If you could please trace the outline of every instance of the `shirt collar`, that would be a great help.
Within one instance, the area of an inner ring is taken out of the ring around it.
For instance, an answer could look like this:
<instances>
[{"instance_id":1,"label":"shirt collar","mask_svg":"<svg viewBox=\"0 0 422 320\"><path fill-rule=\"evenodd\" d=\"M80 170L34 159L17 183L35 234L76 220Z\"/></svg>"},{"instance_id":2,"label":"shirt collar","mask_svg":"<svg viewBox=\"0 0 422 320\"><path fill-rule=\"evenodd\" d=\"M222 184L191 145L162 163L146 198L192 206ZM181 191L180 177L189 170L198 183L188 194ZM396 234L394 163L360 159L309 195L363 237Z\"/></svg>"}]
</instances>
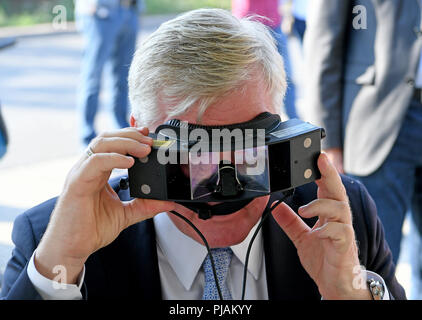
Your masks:
<instances>
[{"instance_id":1,"label":"shirt collar","mask_svg":"<svg viewBox=\"0 0 422 320\"><path fill-rule=\"evenodd\" d=\"M207 251L205 246L197 242L180 231L169 218L167 213L160 213L153 218L156 232L157 243L180 281L187 291L190 289L201 267L204 260L207 255ZM255 240L250 253L248 265L248 270L253 276L256 281L259 277L263 258L263 244L261 232L259 232ZM257 227L258 222L251 230L245 240L238 244L231 247L234 254L241 262L244 266L248 246L253 234Z\"/></svg>"}]
</instances>

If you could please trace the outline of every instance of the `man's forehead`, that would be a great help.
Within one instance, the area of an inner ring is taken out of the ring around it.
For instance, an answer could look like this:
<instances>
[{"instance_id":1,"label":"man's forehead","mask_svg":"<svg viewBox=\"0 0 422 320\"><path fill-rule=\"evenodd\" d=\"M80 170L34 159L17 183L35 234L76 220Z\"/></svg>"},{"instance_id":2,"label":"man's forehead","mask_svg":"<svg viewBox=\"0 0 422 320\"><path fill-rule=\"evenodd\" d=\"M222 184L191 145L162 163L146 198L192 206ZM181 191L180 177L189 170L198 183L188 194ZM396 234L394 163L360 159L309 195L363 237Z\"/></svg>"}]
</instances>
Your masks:
<instances>
[{"instance_id":1,"label":"man's forehead","mask_svg":"<svg viewBox=\"0 0 422 320\"><path fill-rule=\"evenodd\" d=\"M208 107L198 122L199 109L196 105L187 112L177 117L179 120L186 121L190 123L196 123L204 125L221 125L244 122L252 119L262 112L276 112L272 105L272 100L270 95L260 82L251 81L240 90L237 90L219 99Z\"/></svg>"}]
</instances>

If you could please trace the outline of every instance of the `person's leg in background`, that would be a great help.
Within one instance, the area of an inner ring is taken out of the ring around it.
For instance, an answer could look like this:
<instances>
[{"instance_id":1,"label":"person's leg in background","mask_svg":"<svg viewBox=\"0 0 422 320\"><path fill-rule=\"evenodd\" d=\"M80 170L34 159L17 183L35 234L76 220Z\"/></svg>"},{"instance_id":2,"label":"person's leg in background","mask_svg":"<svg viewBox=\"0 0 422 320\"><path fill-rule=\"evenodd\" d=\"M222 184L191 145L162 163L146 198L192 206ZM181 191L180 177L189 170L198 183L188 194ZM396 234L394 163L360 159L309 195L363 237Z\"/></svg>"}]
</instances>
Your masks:
<instances>
[{"instance_id":1,"label":"person's leg in background","mask_svg":"<svg viewBox=\"0 0 422 320\"><path fill-rule=\"evenodd\" d=\"M101 18L96 15L80 17L83 19L81 31L85 41L84 53L81 68L81 78L79 87L78 102L77 110L79 114L80 138L82 145L86 146L96 135L94 124L96 115L98 108L99 97L103 67L110 56L116 34L116 30L115 25L117 22L115 13L111 12L109 17Z\"/></svg>"},{"instance_id":2,"label":"person's leg in background","mask_svg":"<svg viewBox=\"0 0 422 320\"><path fill-rule=\"evenodd\" d=\"M298 119L299 118L305 119L307 110L305 98L305 88L304 83L306 80L304 69L303 60L303 39L306 28L306 21L299 19L295 17L293 21L291 34L290 32L287 38L291 69L292 74L291 75L292 82L294 83L295 89L295 108Z\"/></svg>"},{"instance_id":3,"label":"person's leg in background","mask_svg":"<svg viewBox=\"0 0 422 320\"><path fill-rule=\"evenodd\" d=\"M352 176L364 184L376 204L378 215L384 227L385 232L385 236L393 255L394 263L397 264L400 252L400 246L402 238L402 228L406 213L410 204L414 181L414 176L411 172L411 166L401 162L396 162L394 158L390 157L384 163L376 172L368 176Z\"/></svg>"},{"instance_id":4,"label":"person's leg in background","mask_svg":"<svg viewBox=\"0 0 422 320\"><path fill-rule=\"evenodd\" d=\"M413 198L412 199L412 203L410 219L409 242L409 253L411 269L411 282L409 298L413 300L422 300L422 226L422 166L416 169L416 174Z\"/></svg>"},{"instance_id":5,"label":"person's leg in background","mask_svg":"<svg viewBox=\"0 0 422 320\"><path fill-rule=\"evenodd\" d=\"M139 24L138 21L138 16L136 8L125 8L121 7L119 11L121 23L119 30L111 56L111 65L112 105L115 124L116 128L123 128L129 126L128 119L128 84L127 79L130 66L135 50Z\"/></svg>"},{"instance_id":6,"label":"person's leg in background","mask_svg":"<svg viewBox=\"0 0 422 320\"><path fill-rule=\"evenodd\" d=\"M379 217L383 224L385 231L385 236L393 254L394 262L397 264L400 252L400 248L402 237L402 227L406 213L410 208L416 179L415 174L416 168L421 165L422 159L422 105L420 101L412 100L405 118L400 132L395 144L390 153L380 168L372 174L364 177L354 176L365 185L375 202L377 207Z\"/></svg>"},{"instance_id":7,"label":"person's leg in background","mask_svg":"<svg viewBox=\"0 0 422 320\"><path fill-rule=\"evenodd\" d=\"M306 21L298 18L295 18L293 24L292 33L293 31L294 36L295 36L299 39L301 44L303 44L304 35L306 30Z\"/></svg>"},{"instance_id":8,"label":"person's leg in background","mask_svg":"<svg viewBox=\"0 0 422 320\"><path fill-rule=\"evenodd\" d=\"M284 106L286 115L290 118L298 118L296 110L296 99L295 86L292 79L292 69L289 56L288 49L287 37L282 33L280 26L273 28L273 34L276 40L278 50L284 61L284 65L286 73L288 87L287 88L285 97L284 102Z\"/></svg>"}]
</instances>

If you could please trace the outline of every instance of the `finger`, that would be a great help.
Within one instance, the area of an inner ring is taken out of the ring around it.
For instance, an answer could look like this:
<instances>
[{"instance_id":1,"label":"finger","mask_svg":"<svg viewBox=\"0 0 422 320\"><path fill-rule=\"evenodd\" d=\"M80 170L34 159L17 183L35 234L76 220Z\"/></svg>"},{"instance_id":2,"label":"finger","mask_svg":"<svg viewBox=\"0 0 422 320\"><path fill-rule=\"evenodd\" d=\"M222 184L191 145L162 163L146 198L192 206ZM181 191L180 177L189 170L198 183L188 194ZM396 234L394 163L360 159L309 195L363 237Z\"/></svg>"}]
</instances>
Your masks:
<instances>
[{"instance_id":1,"label":"finger","mask_svg":"<svg viewBox=\"0 0 422 320\"><path fill-rule=\"evenodd\" d=\"M130 138L122 137L98 137L95 142L91 148L94 153L118 153L124 155L129 154L139 158L144 158L150 153L151 149L150 145L142 143L136 140Z\"/></svg>"},{"instance_id":2,"label":"finger","mask_svg":"<svg viewBox=\"0 0 422 320\"><path fill-rule=\"evenodd\" d=\"M325 151L325 153L329 160L334 166L338 172L339 173L344 173L343 170L343 150L340 148L330 148Z\"/></svg>"},{"instance_id":3,"label":"finger","mask_svg":"<svg viewBox=\"0 0 422 320\"><path fill-rule=\"evenodd\" d=\"M354 242L354 231L352 226L343 223L335 222L328 222L321 227L314 230L319 239L327 239L331 240L333 244L336 249L342 251L340 252L345 252Z\"/></svg>"},{"instance_id":4,"label":"finger","mask_svg":"<svg viewBox=\"0 0 422 320\"><path fill-rule=\"evenodd\" d=\"M101 133L98 137L94 139L93 143L95 144L95 141L99 138L103 137L104 138L116 137L129 138L140 142L152 146L153 140L152 138L148 136L149 132L148 128L143 127L139 128L130 127L126 128L113 131L109 131ZM94 144L93 149L95 146Z\"/></svg>"},{"instance_id":5,"label":"finger","mask_svg":"<svg viewBox=\"0 0 422 320\"><path fill-rule=\"evenodd\" d=\"M343 163L337 163L335 166L337 171L338 171L339 174L344 174L344 170Z\"/></svg>"},{"instance_id":6,"label":"finger","mask_svg":"<svg viewBox=\"0 0 422 320\"><path fill-rule=\"evenodd\" d=\"M146 199L142 199L138 198L128 202L123 202L124 208L125 216L127 227L136 223L152 217L159 213L174 210L175 206L174 202L157 200Z\"/></svg>"},{"instance_id":7,"label":"finger","mask_svg":"<svg viewBox=\"0 0 422 320\"><path fill-rule=\"evenodd\" d=\"M85 181L87 181L101 177L106 173L110 172L114 169L127 169L134 165L134 158L116 153L96 153L91 156L83 164L80 169L79 176Z\"/></svg>"},{"instance_id":8,"label":"finger","mask_svg":"<svg viewBox=\"0 0 422 320\"><path fill-rule=\"evenodd\" d=\"M350 224L351 222L351 216L349 204L348 202L329 199L317 199L306 205L299 208L298 211L299 215L305 218L319 217L321 219L325 219L325 221L335 221Z\"/></svg>"},{"instance_id":9,"label":"finger","mask_svg":"<svg viewBox=\"0 0 422 320\"><path fill-rule=\"evenodd\" d=\"M149 132L149 129L146 127L139 127L135 129L137 129L137 130L143 134L143 135L148 136Z\"/></svg>"},{"instance_id":10,"label":"finger","mask_svg":"<svg viewBox=\"0 0 422 320\"><path fill-rule=\"evenodd\" d=\"M329 160L326 154L321 153L318 159L318 167L321 173L321 177L319 180L315 180L319 188L318 191L318 198L326 198L341 201L348 201L348 198L340 177L337 171L334 166Z\"/></svg>"},{"instance_id":11,"label":"finger","mask_svg":"<svg viewBox=\"0 0 422 320\"><path fill-rule=\"evenodd\" d=\"M310 231L310 229L302 219L285 203L281 203L279 206L272 211L272 215L278 224L283 230L292 242L296 245L297 241L301 238L302 235Z\"/></svg>"}]
</instances>

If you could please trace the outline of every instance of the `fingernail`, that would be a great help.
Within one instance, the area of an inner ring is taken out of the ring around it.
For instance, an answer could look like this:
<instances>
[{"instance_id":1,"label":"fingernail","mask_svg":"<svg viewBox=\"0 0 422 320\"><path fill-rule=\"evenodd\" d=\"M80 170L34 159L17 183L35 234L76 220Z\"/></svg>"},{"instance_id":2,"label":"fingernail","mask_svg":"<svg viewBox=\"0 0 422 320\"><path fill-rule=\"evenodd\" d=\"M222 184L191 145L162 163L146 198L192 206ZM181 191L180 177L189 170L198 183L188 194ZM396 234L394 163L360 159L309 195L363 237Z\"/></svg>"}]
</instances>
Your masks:
<instances>
[{"instance_id":1,"label":"fingernail","mask_svg":"<svg viewBox=\"0 0 422 320\"><path fill-rule=\"evenodd\" d=\"M149 150L151 147L151 146L147 144L142 143L140 144L143 149Z\"/></svg>"},{"instance_id":2,"label":"fingernail","mask_svg":"<svg viewBox=\"0 0 422 320\"><path fill-rule=\"evenodd\" d=\"M321 163L320 165L324 167L324 168L328 166L328 162L329 160L326 154L324 153L322 153L321 156Z\"/></svg>"},{"instance_id":3,"label":"fingernail","mask_svg":"<svg viewBox=\"0 0 422 320\"><path fill-rule=\"evenodd\" d=\"M277 201L272 202L270 206L271 207L272 207L278 203L279 201L280 200L275 200Z\"/></svg>"},{"instance_id":4,"label":"fingernail","mask_svg":"<svg viewBox=\"0 0 422 320\"><path fill-rule=\"evenodd\" d=\"M316 228L312 231L315 232L319 232L322 228L322 226Z\"/></svg>"},{"instance_id":5,"label":"fingernail","mask_svg":"<svg viewBox=\"0 0 422 320\"><path fill-rule=\"evenodd\" d=\"M306 212L307 205L305 205L298 208L298 213L300 213L300 214L304 212L305 210Z\"/></svg>"}]
</instances>

